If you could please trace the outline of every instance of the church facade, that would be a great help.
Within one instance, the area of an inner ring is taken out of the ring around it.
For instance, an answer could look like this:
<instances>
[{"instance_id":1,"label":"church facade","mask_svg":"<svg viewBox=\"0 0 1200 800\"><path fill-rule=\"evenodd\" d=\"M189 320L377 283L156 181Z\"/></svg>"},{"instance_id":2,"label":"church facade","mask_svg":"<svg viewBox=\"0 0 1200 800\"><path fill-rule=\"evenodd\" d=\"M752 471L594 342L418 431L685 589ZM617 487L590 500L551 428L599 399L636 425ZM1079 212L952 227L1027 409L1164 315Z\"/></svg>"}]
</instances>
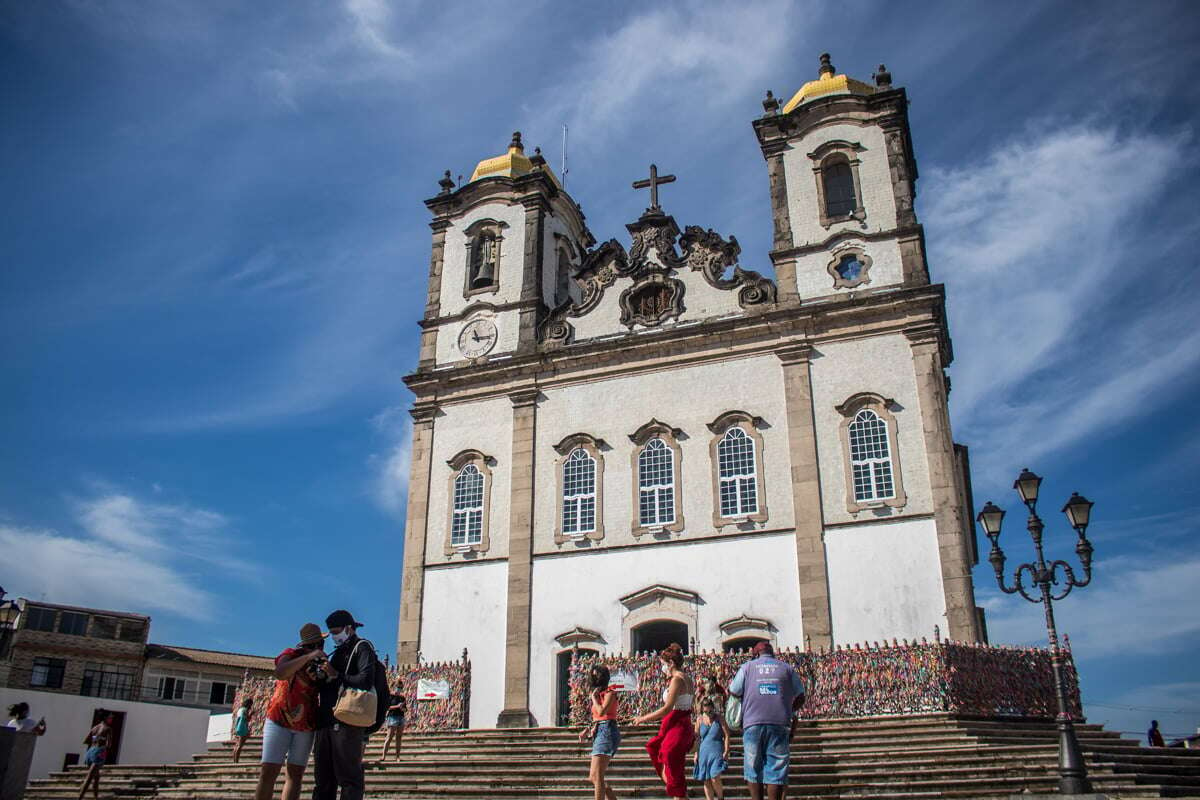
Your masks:
<instances>
[{"instance_id":1,"label":"church facade","mask_svg":"<svg viewBox=\"0 0 1200 800\"><path fill-rule=\"evenodd\" d=\"M686 648L740 647L758 639L810 647L941 634L968 642L984 636L969 571L976 560L966 449L951 439L945 370L952 357L941 286L930 282L914 201L916 172L904 94L882 67L871 85L837 73L824 55L819 74L784 105L769 95L753 127L764 153L774 223L773 280L740 266L737 239L677 222L660 207L656 190L671 178L650 174L651 205L629 228L630 244L595 241L579 208L538 153L527 156L517 133L505 154L483 161L460 188L447 175L431 200L433 243L419 363L406 382L416 394L398 645L399 662L455 659L467 646L473 663L471 721L482 727L558 724L565 710L564 671L573 648L615 651L648 650L676 640Z\"/></svg>"}]
</instances>

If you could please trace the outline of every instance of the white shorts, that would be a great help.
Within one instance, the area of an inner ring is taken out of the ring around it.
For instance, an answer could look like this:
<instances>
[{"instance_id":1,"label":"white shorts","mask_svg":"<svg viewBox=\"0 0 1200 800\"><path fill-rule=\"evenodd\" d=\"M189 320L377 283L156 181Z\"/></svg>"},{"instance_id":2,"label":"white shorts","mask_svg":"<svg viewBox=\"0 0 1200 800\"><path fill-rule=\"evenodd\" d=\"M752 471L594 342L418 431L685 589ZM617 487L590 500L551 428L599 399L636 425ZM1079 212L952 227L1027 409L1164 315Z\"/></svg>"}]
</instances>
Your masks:
<instances>
[{"instance_id":1,"label":"white shorts","mask_svg":"<svg viewBox=\"0 0 1200 800\"><path fill-rule=\"evenodd\" d=\"M295 731L269 720L264 723L261 761L265 764L283 764L285 760L288 764L302 766L307 765L314 741L314 731Z\"/></svg>"}]
</instances>

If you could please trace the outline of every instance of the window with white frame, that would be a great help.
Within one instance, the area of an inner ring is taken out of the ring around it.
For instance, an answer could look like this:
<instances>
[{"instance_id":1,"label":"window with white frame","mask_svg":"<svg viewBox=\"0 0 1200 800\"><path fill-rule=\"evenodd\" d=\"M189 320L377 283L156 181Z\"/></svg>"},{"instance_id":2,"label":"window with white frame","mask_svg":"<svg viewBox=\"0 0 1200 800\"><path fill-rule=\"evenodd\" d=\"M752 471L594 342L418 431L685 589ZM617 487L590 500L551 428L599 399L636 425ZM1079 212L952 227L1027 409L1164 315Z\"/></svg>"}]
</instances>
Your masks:
<instances>
[{"instance_id":1,"label":"window with white frame","mask_svg":"<svg viewBox=\"0 0 1200 800\"><path fill-rule=\"evenodd\" d=\"M758 508L755 445L753 439L739 427L732 427L725 434L718 445L719 496L721 516L726 517L748 516L757 512Z\"/></svg>"},{"instance_id":2,"label":"window with white frame","mask_svg":"<svg viewBox=\"0 0 1200 800\"><path fill-rule=\"evenodd\" d=\"M562 507L562 531L564 535L579 535L593 532L596 527L596 462L584 448L578 447L570 452L563 464L562 484L563 488Z\"/></svg>"},{"instance_id":3,"label":"window with white frame","mask_svg":"<svg viewBox=\"0 0 1200 800\"><path fill-rule=\"evenodd\" d=\"M461 469L454 481L453 514L451 534L451 546L478 544L482 541L484 489L484 477L475 464L468 464Z\"/></svg>"},{"instance_id":4,"label":"window with white frame","mask_svg":"<svg viewBox=\"0 0 1200 800\"><path fill-rule=\"evenodd\" d=\"M857 502L866 502L889 499L895 496L892 461L887 423L871 409L861 409L855 416L849 427L849 441L854 497Z\"/></svg>"},{"instance_id":5,"label":"window with white frame","mask_svg":"<svg viewBox=\"0 0 1200 800\"><path fill-rule=\"evenodd\" d=\"M656 437L647 442L638 457L639 507L639 520L641 526L656 526L672 523L675 519L675 501L674 454L671 448L660 438Z\"/></svg>"}]
</instances>

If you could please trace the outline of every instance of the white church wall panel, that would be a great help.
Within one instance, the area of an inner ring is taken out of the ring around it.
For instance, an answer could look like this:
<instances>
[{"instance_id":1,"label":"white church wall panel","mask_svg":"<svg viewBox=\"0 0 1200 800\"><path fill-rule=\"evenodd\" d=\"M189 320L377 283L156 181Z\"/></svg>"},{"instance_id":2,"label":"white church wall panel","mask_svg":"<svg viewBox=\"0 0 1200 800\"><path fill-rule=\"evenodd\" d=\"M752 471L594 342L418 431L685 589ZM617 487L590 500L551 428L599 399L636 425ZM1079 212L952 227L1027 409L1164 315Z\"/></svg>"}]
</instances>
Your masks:
<instances>
[{"instance_id":1,"label":"white church wall panel","mask_svg":"<svg viewBox=\"0 0 1200 800\"><path fill-rule=\"evenodd\" d=\"M796 262L797 290L801 299L851 292L860 292L903 283L903 267L898 243L894 240L867 241L849 238L838 244L832 252L823 251L802 256ZM830 264L849 252L870 258L870 265L866 272L868 281L853 288L835 288L835 279L829 270Z\"/></svg>"},{"instance_id":2,"label":"white church wall panel","mask_svg":"<svg viewBox=\"0 0 1200 800\"><path fill-rule=\"evenodd\" d=\"M837 527L824 531L834 640L837 645L896 638L918 639L923 636L933 640L935 624L946 633L945 606L935 525L932 518Z\"/></svg>"},{"instance_id":3,"label":"white church wall panel","mask_svg":"<svg viewBox=\"0 0 1200 800\"><path fill-rule=\"evenodd\" d=\"M572 555L536 558L533 564L530 707L540 724L553 724L556 697L555 660L561 648L553 637L578 626L596 631L606 640L601 648L614 653L625 648L622 620L627 611L618 598L659 583L697 593L702 600L696 611L698 648L715 649L721 646L720 622L743 615L768 619L778 627L777 641L782 645L803 644L794 535L786 533L761 536Z\"/></svg>"},{"instance_id":4,"label":"white church wall panel","mask_svg":"<svg viewBox=\"0 0 1200 800\"><path fill-rule=\"evenodd\" d=\"M835 123L815 127L783 154L794 245L799 246L824 242L830 235L845 230L864 233L893 229L896 224L896 210L884 135L880 128L846 123ZM857 220L836 223L828 228L822 226L814 168L815 162L808 156L822 144L837 140L860 144L863 149L857 153L859 181L866 218L866 228Z\"/></svg>"},{"instance_id":5,"label":"white church wall panel","mask_svg":"<svg viewBox=\"0 0 1200 800\"><path fill-rule=\"evenodd\" d=\"M772 354L670 369L545 390L538 409L536 452L540 477L535 492L535 553L557 553L655 541L653 535L633 536L632 529L636 504L633 487L632 443L628 436L653 418L683 431L681 466L676 485L682 492L683 531L671 537L684 539L716 535L712 520L714 505L709 424L726 411L737 409L762 418L766 425L762 428L765 499L769 515L766 522L724 527L723 533L793 528L794 518L790 489L790 467L782 375L778 358ZM584 432L604 440L604 540L597 542L555 544L553 536L558 508L554 477L541 470L553 468L554 445L570 434ZM745 392L747 386L756 387L752 395Z\"/></svg>"},{"instance_id":6,"label":"white church wall panel","mask_svg":"<svg viewBox=\"0 0 1200 800\"><path fill-rule=\"evenodd\" d=\"M506 312L495 315L489 311L481 310L479 314L488 318L495 324L497 331L497 340L491 354L509 353L514 352L518 344L519 318L516 312ZM472 315L464 320L441 325L438 334L435 357L438 364L447 364L458 361L462 361L464 357L458 346L458 339L461 329L476 315ZM478 296L472 300L480 300Z\"/></svg>"},{"instance_id":7,"label":"white church wall panel","mask_svg":"<svg viewBox=\"0 0 1200 800\"><path fill-rule=\"evenodd\" d=\"M464 646L468 649L472 664L472 677L470 717L473 727L493 727L502 708L507 606L507 562L491 562L425 571L425 598L422 611L420 650L424 661L454 661L460 659Z\"/></svg>"},{"instance_id":8,"label":"white church wall panel","mask_svg":"<svg viewBox=\"0 0 1200 800\"><path fill-rule=\"evenodd\" d=\"M927 514L933 511L929 486L927 459L910 344L902 334L889 334L851 341L820 344L811 363L814 413L820 470L823 513L827 523L862 522L900 515ZM903 508L871 508L852 513L847 508L847 470L840 429L844 417L836 408L858 392L872 392L895 401L892 412L895 417L899 455L898 459L907 500Z\"/></svg>"},{"instance_id":9,"label":"white church wall panel","mask_svg":"<svg viewBox=\"0 0 1200 800\"><path fill-rule=\"evenodd\" d=\"M443 275L440 293L440 313L444 316L457 314L474 302L487 302L495 305L517 302L520 298L524 258L525 211L524 206L495 202L478 205L452 223L446 232L443 260ZM500 250L499 287L497 292L479 294L464 298L469 240L465 231L481 219L493 219L508 225L503 230Z\"/></svg>"},{"instance_id":10,"label":"white church wall panel","mask_svg":"<svg viewBox=\"0 0 1200 800\"><path fill-rule=\"evenodd\" d=\"M426 546L426 563L433 564L464 561L463 555L446 556L444 552L450 508L450 478L454 471L446 462L464 450L475 449L496 460L491 469L490 503L488 511L490 547L480 558L502 558L507 556L508 530L511 486L512 404L506 397L463 404L443 406L434 423L433 451Z\"/></svg>"}]
</instances>

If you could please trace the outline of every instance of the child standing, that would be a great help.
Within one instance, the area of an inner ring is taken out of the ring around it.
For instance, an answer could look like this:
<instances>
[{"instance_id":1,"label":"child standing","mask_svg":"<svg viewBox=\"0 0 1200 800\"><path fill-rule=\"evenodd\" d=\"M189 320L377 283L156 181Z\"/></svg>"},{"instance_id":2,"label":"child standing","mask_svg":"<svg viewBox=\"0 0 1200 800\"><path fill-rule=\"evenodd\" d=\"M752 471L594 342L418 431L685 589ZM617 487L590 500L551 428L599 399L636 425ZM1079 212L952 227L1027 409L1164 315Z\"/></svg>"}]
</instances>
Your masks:
<instances>
[{"instance_id":1,"label":"child standing","mask_svg":"<svg viewBox=\"0 0 1200 800\"><path fill-rule=\"evenodd\" d=\"M699 742L699 748L695 760L693 778L703 783L706 800L724 800L725 795L721 776L728 768L730 741L723 715L716 712L716 705L712 699L706 698L701 702L700 713L695 722L696 737Z\"/></svg>"},{"instance_id":2,"label":"child standing","mask_svg":"<svg viewBox=\"0 0 1200 800\"><path fill-rule=\"evenodd\" d=\"M233 756L234 763L238 763L240 755L246 741L250 734L250 724L252 713L253 700L247 696L243 701L235 716L234 733L236 740Z\"/></svg>"}]
</instances>

